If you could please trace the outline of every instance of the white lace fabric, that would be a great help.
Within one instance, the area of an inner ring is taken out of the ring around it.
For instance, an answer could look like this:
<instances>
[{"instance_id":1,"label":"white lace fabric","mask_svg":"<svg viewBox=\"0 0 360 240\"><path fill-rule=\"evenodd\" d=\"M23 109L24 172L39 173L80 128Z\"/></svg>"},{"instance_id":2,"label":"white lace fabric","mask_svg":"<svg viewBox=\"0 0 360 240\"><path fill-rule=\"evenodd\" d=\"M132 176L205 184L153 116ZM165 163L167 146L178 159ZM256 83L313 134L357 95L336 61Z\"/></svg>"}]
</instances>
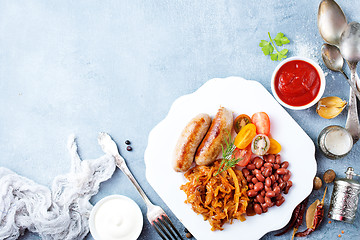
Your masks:
<instances>
[{"instance_id":1,"label":"white lace fabric","mask_svg":"<svg viewBox=\"0 0 360 240\"><path fill-rule=\"evenodd\" d=\"M98 192L100 183L109 179L115 170L115 162L113 157L109 155L105 155L97 159L91 160L81 160L77 151L77 147L74 135L69 138L68 146L71 156L71 168L70 172L64 175L57 176L53 181L51 189L19 175L6 168L0 167L0 239L16 239L25 232L26 229L39 235L42 239L49 240L58 240L83 239L89 232L88 220L92 206L89 199Z\"/></svg>"}]
</instances>

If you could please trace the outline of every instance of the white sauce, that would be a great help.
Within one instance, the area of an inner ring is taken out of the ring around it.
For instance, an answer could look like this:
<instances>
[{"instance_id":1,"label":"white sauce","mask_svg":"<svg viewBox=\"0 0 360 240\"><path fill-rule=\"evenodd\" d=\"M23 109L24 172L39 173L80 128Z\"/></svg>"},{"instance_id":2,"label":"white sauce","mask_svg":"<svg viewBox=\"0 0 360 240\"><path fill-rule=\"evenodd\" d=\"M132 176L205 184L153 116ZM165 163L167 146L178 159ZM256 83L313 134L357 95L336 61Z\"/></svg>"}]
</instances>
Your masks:
<instances>
[{"instance_id":1,"label":"white sauce","mask_svg":"<svg viewBox=\"0 0 360 240\"><path fill-rule=\"evenodd\" d=\"M90 218L93 222L93 229L91 229L91 220L90 225L91 232L96 240L136 240L140 234L142 229L143 223L143 219L141 211L135 202L128 198L120 195L114 195L116 196L111 196L100 201L98 206L93 207L94 212Z\"/></svg>"},{"instance_id":2,"label":"white sauce","mask_svg":"<svg viewBox=\"0 0 360 240\"><path fill-rule=\"evenodd\" d=\"M325 146L329 152L330 152L335 155L341 155L345 154L351 150L352 146L352 139L349 133L344 130L340 129L335 129L337 130L329 131L327 134L325 140Z\"/></svg>"}]
</instances>

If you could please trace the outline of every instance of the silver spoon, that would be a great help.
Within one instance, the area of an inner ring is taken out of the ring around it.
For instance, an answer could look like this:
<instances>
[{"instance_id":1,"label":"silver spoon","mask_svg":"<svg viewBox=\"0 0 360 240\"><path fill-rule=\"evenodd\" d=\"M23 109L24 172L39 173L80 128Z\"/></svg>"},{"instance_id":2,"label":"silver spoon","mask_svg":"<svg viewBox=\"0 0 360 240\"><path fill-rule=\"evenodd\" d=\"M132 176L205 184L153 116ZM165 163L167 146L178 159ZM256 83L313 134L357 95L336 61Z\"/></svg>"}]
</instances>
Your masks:
<instances>
[{"instance_id":1,"label":"silver spoon","mask_svg":"<svg viewBox=\"0 0 360 240\"><path fill-rule=\"evenodd\" d=\"M328 68L333 71L342 73L345 77L348 83L349 84L359 100L360 100L360 91L359 91L354 83L350 81L350 80L343 70L344 59L343 58L338 47L325 43L322 46L321 50L322 58L327 68Z\"/></svg>"},{"instance_id":2,"label":"silver spoon","mask_svg":"<svg viewBox=\"0 0 360 240\"><path fill-rule=\"evenodd\" d=\"M339 46L341 35L347 25L346 17L342 10L337 3L333 0L322 0L319 6L318 13L318 27L320 34L325 41L331 44Z\"/></svg>"},{"instance_id":3,"label":"silver spoon","mask_svg":"<svg viewBox=\"0 0 360 240\"><path fill-rule=\"evenodd\" d=\"M351 73L351 80L357 84L357 88L360 89L360 85L359 78L356 73L356 67L359 60L360 62L360 23L356 22L352 22L347 25L347 26L341 36L340 43L340 50L342 55L348 63Z\"/></svg>"},{"instance_id":4,"label":"silver spoon","mask_svg":"<svg viewBox=\"0 0 360 240\"><path fill-rule=\"evenodd\" d=\"M342 10L336 2L332 0L324 0L319 4L318 17L318 28L321 35L324 40L329 43L339 46L342 42L342 36L344 31L348 27L346 17ZM353 138L354 143L358 141L360 133L360 128L357 109L357 104L354 91L350 88L349 105L348 114L346 123L345 128L349 131ZM337 60L341 63L341 69L342 71L343 60ZM355 83L352 76L352 84L354 88ZM324 59L324 63L328 66L326 61Z\"/></svg>"}]
</instances>

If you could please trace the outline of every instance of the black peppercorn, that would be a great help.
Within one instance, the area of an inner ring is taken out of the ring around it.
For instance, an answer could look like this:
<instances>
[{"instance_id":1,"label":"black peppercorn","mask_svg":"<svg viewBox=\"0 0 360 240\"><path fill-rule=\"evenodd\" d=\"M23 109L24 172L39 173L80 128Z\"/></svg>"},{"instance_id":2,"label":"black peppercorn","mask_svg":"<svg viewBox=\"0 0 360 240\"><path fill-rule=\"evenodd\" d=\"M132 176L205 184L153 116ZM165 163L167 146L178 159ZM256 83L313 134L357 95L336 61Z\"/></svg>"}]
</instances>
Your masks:
<instances>
[{"instance_id":1,"label":"black peppercorn","mask_svg":"<svg viewBox=\"0 0 360 240\"><path fill-rule=\"evenodd\" d=\"M127 148L127 151L132 151L132 147L131 146L127 146L126 150Z\"/></svg>"},{"instance_id":2,"label":"black peppercorn","mask_svg":"<svg viewBox=\"0 0 360 240\"><path fill-rule=\"evenodd\" d=\"M128 140L126 140L125 143L126 145L130 145L132 143Z\"/></svg>"}]
</instances>

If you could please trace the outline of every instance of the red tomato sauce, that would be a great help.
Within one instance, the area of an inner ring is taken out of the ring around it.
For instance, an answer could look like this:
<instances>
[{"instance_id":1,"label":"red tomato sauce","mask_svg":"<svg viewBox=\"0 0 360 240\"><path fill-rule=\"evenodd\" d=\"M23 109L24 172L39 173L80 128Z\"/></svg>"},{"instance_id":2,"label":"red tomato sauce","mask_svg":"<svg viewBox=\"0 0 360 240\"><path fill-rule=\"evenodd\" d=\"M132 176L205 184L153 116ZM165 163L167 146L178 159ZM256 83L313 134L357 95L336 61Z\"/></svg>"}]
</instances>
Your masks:
<instances>
[{"instance_id":1,"label":"red tomato sauce","mask_svg":"<svg viewBox=\"0 0 360 240\"><path fill-rule=\"evenodd\" d=\"M280 68L275 77L275 90L279 98L285 103L292 106L303 106L309 103L315 99L320 89L321 82L320 81L320 76L318 72L315 67L308 63L304 61L299 60L295 60L286 63Z\"/></svg>"}]
</instances>

